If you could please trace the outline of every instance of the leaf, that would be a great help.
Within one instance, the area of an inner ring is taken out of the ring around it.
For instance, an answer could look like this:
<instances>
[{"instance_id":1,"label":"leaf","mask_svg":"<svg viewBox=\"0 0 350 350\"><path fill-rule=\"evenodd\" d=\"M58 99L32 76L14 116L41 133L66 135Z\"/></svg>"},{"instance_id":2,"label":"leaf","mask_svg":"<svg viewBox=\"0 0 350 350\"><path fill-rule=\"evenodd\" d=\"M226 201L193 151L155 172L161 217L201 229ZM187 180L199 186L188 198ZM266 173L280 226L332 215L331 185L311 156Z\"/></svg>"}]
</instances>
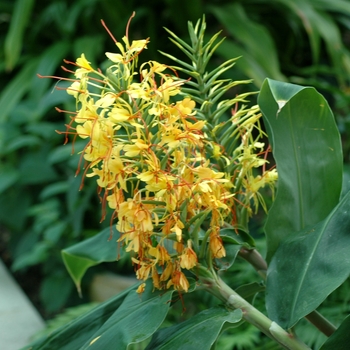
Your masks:
<instances>
[{"instance_id":1,"label":"leaf","mask_svg":"<svg viewBox=\"0 0 350 350\"><path fill-rule=\"evenodd\" d=\"M321 350L347 350L349 346L350 340L350 335L349 331L350 327L350 315L348 315L344 320L337 330L333 333L323 345L320 349Z\"/></svg>"},{"instance_id":2,"label":"leaf","mask_svg":"<svg viewBox=\"0 0 350 350\"><path fill-rule=\"evenodd\" d=\"M239 322L242 318L242 311L239 309L232 311L227 310L223 307L213 307L199 313L186 321L174 326L162 329L155 333L151 341L145 350L199 350L210 350L212 346L218 337L225 322L234 323Z\"/></svg>"},{"instance_id":3,"label":"leaf","mask_svg":"<svg viewBox=\"0 0 350 350\"><path fill-rule=\"evenodd\" d=\"M123 302L128 294L131 293L136 294L135 290L137 286L134 286L121 293L105 302L100 304L87 313L80 316L65 325L46 337L38 340L29 345L23 349L32 350L47 350L58 349L63 350L80 349L93 334L113 315Z\"/></svg>"},{"instance_id":4,"label":"leaf","mask_svg":"<svg viewBox=\"0 0 350 350\"><path fill-rule=\"evenodd\" d=\"M153 283L148 279L146 289L141 295L133 291L128 294L119 308L109 318L98 331L96 331L84 345L81 349L98 350L115 348L116 344L118 349L127 349L130 344L138 343L150 337L162 324L170 308L170 303L174 290L166 291L153 291Z\"/></svg>"},{"instance_id":5,"label":"leaf","mask_svg":"<svg viewBox=\"0 0 350 350\"><path fill-rule=\"evenodd\" d=\"M103 262L109 262L118 260L125 251L118 246L115 237L117 232L114 226L113 227L107 228L94 236L84 241L65 249L61 252L64 263L80 294L81 294L81 289L80 284L83 277L88 268L99 264ZM113 234L114 238L109 240L111 233Z\"/></svg>"},{"instance_id":6,"label":"leaf","mask_svg":"<svg viewBox=\"0 0 350 350\"><path fill-rule=\"evenodd\" d=\"M349 256L350 244L350 191L327 218L320 223L304 229L291 239L280 245L275 254L268 269L267 282L266 304L269 317L286 329L292 327L298 320L317 308L331 292L337 288L348 278L350 271L350 260Z\"/></svg>"},{"instance_id":7,"label":"leaf","mask_svg":"<svg viewBox=\"0 0 350 350\"><path fill-rule=\"evenodd\" d=\"M234 37L235 41L239 42L246 52L244 56L244 60L248 59L252 70L256 72L255 77L259 76L259 70L263 70L263 77L269 76L275 79L282 80L286 80L280 70L277 52L274 42L266 27L254 21L248 17L242 5L236 2L223 6L212 6L211 8L213 13L229 33ZM234 47L233 42L228 40L232 47ZM232 55L229 57L237 57ZM249 77L253 77L251 74Z\"/></svg>"},{"instance_id":8,"label":"leaf","mask_svg":"<svg viewBox=\"0 0 350 350\"><path fill-rule=\"evenodd\" d=\"M48 47L48 49L41 53L40 58L37 69L37 73L43 76L53 75L54 73L62 62L63 59L66 55L71 45L72 44L68 41L61 40L56 43ZM37 75L33 75L31 83L30 98L31 99L39 102L52 83L52 79L44 78L40 79Z\"/></svg>"},{"instance_id":9,"label":"leaf","mask_svg":"<svg viewBox=\"0 0 350 350\"><path fill-rule=\"evenodd\" d=\"M8 165L5 165L0 167L0 193L4 192L4 191L17 182L20 176L20 174L18 170Z\"/></svg>"},{"instance_id":10,"label":"leaf","mask_svg":"<svg viewBox=\"0 0 350 350\"><path fill-rule=\"evenodd\" d=\"M29 22L33 5L35 0L17 0L15 4L10 25L9 31L6 36L4 46L5 51L5 55L6 69L11 70L15 67L21 52L23 39L23 35L25 31L26 27Z\"/></svg>"},{"instance_id":11,"label":"leaf","mask_svg":"<svg viewBox=\"0 0 350 350\"><path fill-rule=\"evenodd\" d=\"M6 122L12 109L16 106L23 96L29 89L31 81L31 78L35 75L38 62L38 59L31 59L11 81L2 91L0 97L0 108L1 112L0 119L0 123Z\"/></svg>"},{"instance_id":12,"label":"leaf","mask_svg":"<svg viewBox=\"0 0 350 350\"><path fill-rule=\"evenodd\" d=\"M241 247L241 245L237 245L236 243L232 243L232 241L229 241L225 238L223 238L223 241L226 253L226 256L219 259L215 259L215 263L216 267L220 270L226 270L230 268L233 264Z\"/></svg>"},{"instance_id":13,"label":"leaf","mask_svg":"<svg viewBox=\"0 0 350 350\"><path fill-rule=\"evenodd\" d=\"M292 234L317 223L326 218L338 203L342 185L342 152L340 138L332 113L325 99L313 88L300 86L266 79L259 95L258 102L263 114L277 167L279 177L276 198L269 212L265 228L267 239L267 261L271 259L279 245L289 238Z\"/></svg>"},{"instance_id":14,"label":"leaf","mask_svg":"<svg viewBox=\"0 0 350 350\"><path fill-rule=\"evenodd\" d=\"M266 287L262 283L254 282L253 282L248 284L242 285L235 289L236 292L245 299L249 302L252 303L253 299L255 298L256 294L260 292L265 291Z\"/></svg>"},{"instance_id":15,"label":"leaf","mask_svg":"<svg viewBox=\"0 0 350 350\"><path fill-rule=\"evenodd\" d=\"M224 228L220 230L220 236L230 242L234 244L242 245L248 248L256 247L255 246L255 242L251 235L244 229L244 227L240 225L236 225L236 227L234 228Z\"/></svg>"}]
</instances>

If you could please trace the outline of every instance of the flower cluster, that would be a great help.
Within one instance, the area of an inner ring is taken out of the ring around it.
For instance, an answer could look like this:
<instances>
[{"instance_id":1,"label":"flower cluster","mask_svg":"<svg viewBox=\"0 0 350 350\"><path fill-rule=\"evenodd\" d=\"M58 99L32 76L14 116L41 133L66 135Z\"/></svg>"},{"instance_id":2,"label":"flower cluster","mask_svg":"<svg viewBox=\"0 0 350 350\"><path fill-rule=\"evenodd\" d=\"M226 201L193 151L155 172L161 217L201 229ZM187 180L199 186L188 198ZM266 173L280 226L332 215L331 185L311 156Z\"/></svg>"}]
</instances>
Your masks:
<instances>
[{"instance_id":1,"label":"flower cluster","mask_svg":"<svg viewBox=\"0 0 350 350\"><path fill-rule=\"evenodd\" d=\"M75 62L74 81L66 92L76 98L77 106L67 133L72 131L87 142L82 154L86 164L86 177L96 177L98 186L104 190L104 200L113 211L117 229L120 233L118 241L123 243L126 251L131 254L137 278L143 280L151 277L155 288L162 289L173 288L180 291L188 291L189 285L185 270L194 270L205 257L211 259L224 257L226 253L220 234L220 228L225 224L234 225L236 218L235 207L238 202L250 209L251 198L255 200L259 189L267 183L273 183L276 177L272 171L256 177L251 170L267 162L253 152L264 148L258 141L251 142L250 137L254 123L242 122L241 132L241 144L231 156L206 131L206 120L197 117L196 104L193 97L182 93L183 80L178 78L174 69L155 61L144 63L137 69L138 56L147 46L149 39L130 42L126 35L121 42L116 43L120 53L105 53L111 64L105 75L99 69L94 69L83 54ZM242 204L237 198L242 195L247 200ZM254 111L247 120L258 116ZM237 121L237 115L232 117L232 124ZM219 163L226 164L223 170L219 167ZM143 284L138 291L142 292Z\"/></svg>"}]
</instances>

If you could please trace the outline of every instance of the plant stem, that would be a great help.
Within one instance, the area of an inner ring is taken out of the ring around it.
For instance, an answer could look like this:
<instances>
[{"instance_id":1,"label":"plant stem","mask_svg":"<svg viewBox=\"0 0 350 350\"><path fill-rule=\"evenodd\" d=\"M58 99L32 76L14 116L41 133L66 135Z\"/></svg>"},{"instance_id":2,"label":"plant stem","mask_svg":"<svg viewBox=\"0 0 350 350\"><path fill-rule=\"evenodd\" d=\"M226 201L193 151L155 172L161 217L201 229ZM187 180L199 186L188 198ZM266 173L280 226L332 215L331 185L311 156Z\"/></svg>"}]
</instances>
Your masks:
<instances>
[{"instance_id":1,"label":"plant stem","mask_svg":"<svg viewBox=\"0 0 350 350\"><path fill-rule=\"evenodd\" d=\"M257 250L253 249L251 250L244 248L242 248L239 253L240 256L247 261L254 267L261 277L266 279L267 275L267 270L268 266L266 262ZM315 310L309 314L304 317L319 330L328 337L334 333L337 328L329 321L317 311Z\"/></svg>"},{"instance_id":2,"label":"plant stem","mask_svg":"<svg viewBox=\"0 0 350 350\"><path fill-rule=\"evenodd\" d=\"M322 315L317 311L316 310L305 316L305 319L315 326L324 334L328 337L330 336L336 331L337 327L334 325Z\"/></svg>"},{"instance_id":3,"label":"plant stem","mask_svg":"<svg viewBox=\"0 0 350 350\"><path fill-rule=\"evenodd\" d=\"M233 290L223 281L219 278L214 279L200 276L199 278L203 283L204 289L224 302L229 307L235 309L241 309L243 313L243 319L255 326L265 334L277 342L286 349L295 350L311 350L308 346L293 335L287 332L276 323L271 320L257 309L249 303Z\"/></svg>"}]
</instances>

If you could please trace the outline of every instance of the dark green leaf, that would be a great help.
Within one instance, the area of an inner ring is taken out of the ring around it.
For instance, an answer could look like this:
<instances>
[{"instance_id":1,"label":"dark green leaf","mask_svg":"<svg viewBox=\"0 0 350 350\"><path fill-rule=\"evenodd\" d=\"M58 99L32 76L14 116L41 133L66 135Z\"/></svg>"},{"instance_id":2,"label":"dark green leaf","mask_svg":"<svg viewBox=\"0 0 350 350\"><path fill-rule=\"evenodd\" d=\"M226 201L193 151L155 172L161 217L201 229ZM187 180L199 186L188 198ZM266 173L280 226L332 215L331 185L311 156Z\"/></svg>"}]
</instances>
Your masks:
<instances>
[{"instance_id":1,"label":"dark green leaf","mask_svg":"<svg viewBox=\"0 0 350 350\"><path fill-rule=\"evenodd\" d=\"M27 346L25 349L30 350L49 350L56 349L65 350L80 349L93 334L113 315L123 302L126 297L129 293L136 294L135 290L137 286L133 286L123 292L103 303L102 303L87 313L82 315L55 331L50 335L35 342Z\"/></svg>"},{"instance_id":2,"label":"dark green leaf","mask_svg":"<svg viewBox=\"0 0 350 350\"><path fill-rule=\"evenodd\" d=\"M328 339L320 349L321 350L347 350L349 346L350 342L350 331L349 333L350 325L350 315L348 315L336 331Z\"/></svg>"},{"instance_id":3,"label":"dark green leaf","mask_svg":"<svg viewBox=\"0 0 350 350\"><path fill-rule=\"evenodd\" d=\"M9 166L1 166L0 169L0 193L4 191L18 181L20 174L18 170Z\"/></svg>"},{"instance_id":4,"label":"dark green leaf","mask_svg":"<svg viewBox=\"0 0 350 350\"><path fill-rule=\"evenodd\" d=\"M199 350L210 350L212 346L218 337L225 322L234 323L239 322L242 318L242 311L239 309L232 311L227 310L223 307L215 307L203 311L188 320L177 325L159 330L153 337L146 350Z\"/></svg>"},{"instance_id":5,"label":"dark green leaf","mask_svg":"<svg viewBox=\"0 0 350 350\"><path fill-rule=\"evenodd\" d=\"M270 260L279 245L293 234L308 226L313 225L326 218L338 202L342 185L342 151L339 133L336 126L333 115L326 100L313 88L306 88L295 85L267 79L264 83L260 93L258 101L264 117L277 166L279 178L276 198L272 207L269 212L265 229L267 237L268 251L266 259Z\"/></svg>"},{"instance_id":6,"label":"dark green leaf","mask_svg":"<svg viewBox=\"0 0 350 350\"><path fill-rule=\"evenodd\" d=\"M0 122L5 122L9 119L9 115L12 110L21 99L26 92L28 92L30 86L31 78L35 75L38 62L38 59L31 59L11 81L2 91L0 97L0 108L1 112L0 117Z\"/></svg>"},{"instance_id":7,"label":"dark green leaf","mask_svg":"<svg viewBox=\"0 0 350 350\"><path fill-rule=\"evenodd\" d=\"M250 302L254 299L255 295L260 292L265 291L265 285L261 283L260 283L255 282L243 285L242 285L235 289L236 292L245 299Z\"/></svg>"},{"instance_id":8,"label":"dark green leaf","mask_svg":"<svg viewBox=\"0 0 350 350\"><path fill-rule=\"evenodd\" d=\"M322 222L304 229L289 240L280 245L275 254L268 269L267 282L267 294L266 301L269 317L286 329L290 328L301 318L305 316L315 309L324 301L326 297L344 282L348 278L350 271L350 261L349 257L350 243L350 191L329 216Z\"/></svg>"},{"instance_id":9,"label":"dark green leaf","mask_svg":"<svg viewBox=\"0 0 350 350\"><path fill-rule=\"evenodd\" d=\"M266 27L257 22L249 18L244 9L243 5L236 2L223 6L212 6L211 8L214 14L225 28L241 45L240 49L245 51L244 59L249 65L249 70L258 72L248 76L255 79L260 75L262 79L267 76L281 80L286 80L279 68L279 63L276 48L271 36ZM236 50L234 55L230 52L231 58L242 54ZM223 54L224 46L222 46L218 51ZM235 46L233 42L228 40L233 48ZM260 85L262 80L254 83ZM261 75L258 70L263 70Z\"/></svg>"},{"instance_id":10,"label":"dark green leaf","mask_svg":"<svg viewBox=\"0 0 350 350\"><path fill-rule=\"evenodd\" d=\"M128 294L120 307L116 311L104 324L99 330L95 332L82 348L92 350L108 349L116 347L120 349L127 349L129 345L140 342L150 337L162 324L169 310L171 298L174 290L165 292L163 291L153 291L153 283L148 279L145 292L141 295L133 291Z\"/></svg>"},{"instance_id":11,"label":"dark green leaf","mask_svg":"<svg viewBox=\"0 0 350 350\"><path fill-rule=\"evenodd\" d=\"M254 240L246 230L241 226L237 225L237 227L235 228L224 228L220 230L220 236L228 241L233 243L234 244L243 245L247 247L248 248L255 247L255 243Z\"/></svg>"},{"instance_id":12,"label":"dark green leaf","mask_svg":"<svg viewBox=\"0 0 350 350\"><path fill-rule=\"evenodd\" d=\"M10 70L14 68L17 62L21 52L22 47L23 37L25 30L30 18L34 0L17 0L14 7L14 10L10 24L10 28L7 34L4 45L5 51L6 69Z\"/></svg>"}]
</instances>

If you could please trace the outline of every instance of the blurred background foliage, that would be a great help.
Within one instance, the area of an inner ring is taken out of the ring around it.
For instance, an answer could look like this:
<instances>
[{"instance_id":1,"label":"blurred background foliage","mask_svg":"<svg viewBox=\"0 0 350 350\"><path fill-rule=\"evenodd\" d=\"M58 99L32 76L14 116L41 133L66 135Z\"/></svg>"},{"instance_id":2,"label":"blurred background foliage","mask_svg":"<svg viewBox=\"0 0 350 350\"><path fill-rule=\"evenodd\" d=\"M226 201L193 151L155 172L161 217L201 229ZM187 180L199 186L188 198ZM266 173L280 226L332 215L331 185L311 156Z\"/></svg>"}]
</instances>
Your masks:
<instances>
[{"instance_id":1,"label":"blurred background foliage","mask_svg":"<svg viewBox=\"0 0 350 350\"><path fill-rule=\"evenodd\" d=\"M73 61L83 52L95 66L103 65L105 51L115 51L115 45L100 23L102 18L117 39L123 37L128 19L134 10L136 15L131 24L130 35L132 39L151 38L151 43L141 56L143 62L152 59L172 64L157 51L161 50L176 56L181 54L170 41L163 27L167 27L183 39L187 39L187 21L195 22L205 14L208 27L207 36L221 30L226 39L217 51L214 63L234 57L243 56L228 74L229 79L255 79L250 90L258 90L266 77L315 87L326 96L335 114L343 139L345 163L350 162L350 92L349 88L350 60L350 0L152 0L147 1L95 0L15 0L1 0L0 5L0 226L2 255L19 279L34 278L38 287L38 304L44 317L49 317L67 307L78 303L75 289L63 265L60 254L61 249L95 233L110 224L108 217L101 225L101 209L94 181L85 181L83 190L79 192L82 182L82 170L76 177L79 155L72 156L72 145L63 145L64 137L54 130L64 130L64 123L69 122L68 116L53 109L74 110L74 101L61 89L66 86L64 82L59 83L61 90L54 90L58 81L38 78L37 73L44 75L69 76L60 67L64 58ZM234 275L242 273L258 280L253 271L247 273L243 264L234 264ZM125 274L131 273L131 267L119 263L113 270ZM247 329L247 341L256 344L258 339L255 332ZM350 308L341 301L344 290L339 293L338 307L345 313ZM222 349L232 349L232 337L223 338ZM253 225L256 237L263 237L261 223ZM75 153L84 145L76 142ZM336 303L337 295L330 302Z\"/></svg>"}]
</instances>

